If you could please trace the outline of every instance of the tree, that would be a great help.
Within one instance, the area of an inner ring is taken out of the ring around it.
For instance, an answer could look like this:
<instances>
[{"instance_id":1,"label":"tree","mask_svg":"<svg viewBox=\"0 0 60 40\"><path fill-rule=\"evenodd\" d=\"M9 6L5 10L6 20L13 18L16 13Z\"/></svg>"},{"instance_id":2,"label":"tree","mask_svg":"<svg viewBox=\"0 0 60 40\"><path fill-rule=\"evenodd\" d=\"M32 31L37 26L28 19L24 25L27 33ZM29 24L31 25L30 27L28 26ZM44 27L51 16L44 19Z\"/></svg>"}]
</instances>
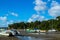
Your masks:
<instances>
[{"instance_id":1,"label":"tree","mask_svg":"<svg viewBox=\"0 0 60 40\"><path fill-rule=\"evenodd\" d=\"M60 16L56 17L56 19L52 19L40 22L41 21L29 22L31 23L27 22L25 23L23 22L16 23L10 24L8 26L9 28L20 29L34 29L35 28L44 30L55 29L60 31ZM58 19L58 20L57 21L57 19Z\"/></svg>"}]
</instances>

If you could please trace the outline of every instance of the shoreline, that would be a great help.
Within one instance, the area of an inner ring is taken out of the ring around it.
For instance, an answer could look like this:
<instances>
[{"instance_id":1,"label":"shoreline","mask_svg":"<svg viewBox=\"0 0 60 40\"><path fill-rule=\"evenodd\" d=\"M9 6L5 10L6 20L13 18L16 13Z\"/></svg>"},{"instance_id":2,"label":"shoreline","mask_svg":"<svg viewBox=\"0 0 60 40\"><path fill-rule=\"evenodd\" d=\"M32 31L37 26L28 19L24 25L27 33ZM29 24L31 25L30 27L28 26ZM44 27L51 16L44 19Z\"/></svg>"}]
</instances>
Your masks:
<instances>
[{"instance_id":1,"label":"shoreline","mask_svg":"<svg viewBox=\"0 0 60 40\"><path fill-rule=\"evenodd\" d=\"M56 40L60 40L60 34L52 33L54 34L49 33L51 34L47 33L49 34L45 33L44 34L40 33L28 33L24 31L18 31L20 32L20 36L19 34L20 38L21 36L25 37L24 36L37 38L43 38L41 39L46 38L44 39L48 38L46 39ZM0 40L21 40L21 39L15 36L6 37L4 36L0 36Z\"/></svg>"}]
</instances>

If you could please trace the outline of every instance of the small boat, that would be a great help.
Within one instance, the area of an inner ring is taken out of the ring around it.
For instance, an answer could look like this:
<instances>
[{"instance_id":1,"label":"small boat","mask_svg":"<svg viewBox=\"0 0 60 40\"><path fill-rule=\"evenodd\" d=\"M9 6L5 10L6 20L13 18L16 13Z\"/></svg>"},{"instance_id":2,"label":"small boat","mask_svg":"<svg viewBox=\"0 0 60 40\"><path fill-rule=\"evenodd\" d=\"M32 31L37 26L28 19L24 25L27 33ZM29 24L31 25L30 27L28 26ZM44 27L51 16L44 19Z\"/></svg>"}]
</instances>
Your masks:
<instances>
[{"instance_id":1,"label":"small boat","mask_svg":"<svg viewBox=\"0 0 60 40\"><path fill-rule=\"evenodd\" d=\"M14 36L20 34L18 31L14 30L4 30L6 31L1 31L0 34L2 36Z\"/></svg>"}]
</instances>

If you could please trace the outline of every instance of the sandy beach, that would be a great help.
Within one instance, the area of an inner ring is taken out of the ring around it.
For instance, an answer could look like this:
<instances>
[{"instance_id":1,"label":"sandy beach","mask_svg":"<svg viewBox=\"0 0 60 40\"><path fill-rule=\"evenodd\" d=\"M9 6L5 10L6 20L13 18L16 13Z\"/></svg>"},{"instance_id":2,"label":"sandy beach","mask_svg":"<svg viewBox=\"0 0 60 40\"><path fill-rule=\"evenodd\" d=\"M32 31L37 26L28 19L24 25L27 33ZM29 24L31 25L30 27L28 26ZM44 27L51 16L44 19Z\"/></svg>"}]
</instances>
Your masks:
<instances>
[{"instance_id":1,"label":"sandy beach","mask_svg":"<svg viewBox=\"0 0 60 40\"><path fill-rule=\"evenodd\" d=\"M21 40L20 36L21 37L25 37L24 36L33 38L31 37L33 37L37 39L37 38L47 40L60 40L60 33L59 32L53 33L48 34L50 33L46 34L46 33L41 34L43 33L38 34L40 33L28 33L24 31L20 31L20 35L19 36L18 34L19 38L16 36L12 36L8 37L0 36L0 40Z\"/></svg>"}]
</instances>

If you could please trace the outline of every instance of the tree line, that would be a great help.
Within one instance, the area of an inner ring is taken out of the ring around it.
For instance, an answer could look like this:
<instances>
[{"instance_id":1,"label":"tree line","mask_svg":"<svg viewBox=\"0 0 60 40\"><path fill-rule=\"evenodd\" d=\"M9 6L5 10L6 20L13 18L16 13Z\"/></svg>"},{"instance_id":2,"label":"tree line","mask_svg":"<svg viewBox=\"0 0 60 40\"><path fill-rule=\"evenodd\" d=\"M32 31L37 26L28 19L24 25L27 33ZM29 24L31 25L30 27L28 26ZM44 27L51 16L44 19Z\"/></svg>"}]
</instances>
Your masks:
<instances>
[{"instance_id":1,"label":"tree line","mask_svg":"<svg viewBox=\"0 0 60 40\"><path fill-rule=\"evenodd\" d=\"M29 22L31 23L27 22L22 22L10 24L8 26L11 30L11 28L18 29L39 29L44 30L55 29L60 31L60 16L59 16L57 17L55 18L57 19L53 19L41 21Z\"/></svg>"}]
</instances>

